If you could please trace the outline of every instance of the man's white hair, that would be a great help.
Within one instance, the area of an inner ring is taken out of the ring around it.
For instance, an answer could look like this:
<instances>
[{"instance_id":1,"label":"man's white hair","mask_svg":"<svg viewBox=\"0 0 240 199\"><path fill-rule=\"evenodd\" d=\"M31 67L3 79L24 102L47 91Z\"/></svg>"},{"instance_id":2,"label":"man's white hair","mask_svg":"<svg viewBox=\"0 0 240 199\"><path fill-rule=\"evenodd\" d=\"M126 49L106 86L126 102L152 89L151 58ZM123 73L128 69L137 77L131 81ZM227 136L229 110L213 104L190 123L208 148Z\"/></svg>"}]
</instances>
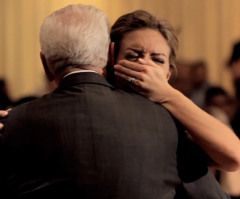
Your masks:
<instances>
[{"instance_id":1,"label":"man's white hair","mask_svg":"<svg viewBox=\"0 0 240 199\"><path fill-rule=\"evenodd\" d=\"M107 17L103 11L93 6L80 4L76 5L70 5L54 12L44 20L40 30L40 40L41 50L47 61L49 69L54 74L62 70L66 67L82 67L90 65L97 67L103 67L107 64L109 44L110 41L109 36L109 26Z\"/></svg>"}]
</instances>

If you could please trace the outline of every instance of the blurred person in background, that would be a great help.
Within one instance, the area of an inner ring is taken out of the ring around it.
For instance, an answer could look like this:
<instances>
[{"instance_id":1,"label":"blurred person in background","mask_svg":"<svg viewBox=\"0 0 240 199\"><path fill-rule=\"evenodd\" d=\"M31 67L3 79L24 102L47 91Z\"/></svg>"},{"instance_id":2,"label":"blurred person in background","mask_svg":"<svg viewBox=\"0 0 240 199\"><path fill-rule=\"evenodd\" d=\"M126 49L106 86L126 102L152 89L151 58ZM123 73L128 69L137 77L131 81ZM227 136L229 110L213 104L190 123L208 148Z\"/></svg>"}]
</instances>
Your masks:
<instances>
[{"instance_id":1,"label":"blurred person in background","mask_svg":"<svg viewBox=\"0 0 240 199\"><path fill-rule=\"evenodd\" d=\"M173 87L181 92L187 97L189 97L192 86L191 82L190 69L190 64L189 62L184 60L179 60L177 64L177 71L174 72L176 73L173 73L169 81L169 84L173 86Z\"/></svg>"},{"instance_id":2,"label":"blurred person in background","mask_svg":"<svg viewBox=\"0 0 240 199\"><path fill-rule=\"evenodd\" d=\"M220 86L212 86L207 90L206 95L205 102L206 106L204 109L210 114L216 118L230 127L231 127L231 121L234 114L235 113L234 108L235 107L233 102L234 102L230 95L227 92L227 91ZM228 172L216 169L210 168L219 182L222 188L230 195L232 199L239 199L240 197L240 170L233 172Z\"/></svg>"},{"instance_id":3,"label":"blurred person in background","mask_svg":"<svg viewBox=\"0 0 240 199\"><path fill-rule=\"evenodd\" d=\"M236 112L233 119L231 123L232 125L232 127L236 134L240 137L240 41L239 41L235 43L232 48L232 52L228 62L228 65L230 69L232 76L233 83L235 91L236 103Z\"/></svg>"},{"instance_id":4,"label":"blurred person in background","mask_svg":"<svg viewBox=\"0 0 240 199\"><path fill-rule=\"evenodd\" d=\"M190 92L189 97L195 104L201 108L204 108L205 106L205 99L206 91L211 85L209 81L208 80L208 72L207 65L205 61L200 60L200 61L193 62L190 67L191 88Z\"/></svg>"},{"instance_id":5,"label":"blurred person in background","mask_svg":"<svg viewBox=\"0 0 240 199\"><path fill-rule=\"evenodd\" d=\"M235 113L231 122L231 126L239 138L240 136L240 41L238 41L233 44L232 49L231 55L229 56L228 65L230 69L232 76L233 84L235 91L235 101L236 99L235 108ZM231 174L227 173L227 175L223 175L223 177L224 181L223 186L227 192L231 192L232 198L240 199L240 171L238 171L239 175L235 175L235 172ZM230 186L232 182L236 182L237 186Z\"/></svg>"},{"instance_id":6,"label":"blurred person in background","mask_svg":"<svg viewBox=\"0 0 240 199\"><path fill-rule=\"evenodd\" d=\"M234 107L233 100L226 90L220 86L210 86L206 91L205 101L205 105L204 109L209 113L227 125L231 127L231 121L233 117L234 113Z\"/></svg>"},{"instance_id":7,"label":"blurred person in background","mask_svg":"<svg viewBox=\"0 0 240 199\"><path fill-rule=\"evenodd\" d=\"M10 99L7 87L7 84L5 80L4 79L0 79L0 108L1 110L5 110L9 108L11 108L12 104L12 100Z\"/></svg>"}]
</instances>

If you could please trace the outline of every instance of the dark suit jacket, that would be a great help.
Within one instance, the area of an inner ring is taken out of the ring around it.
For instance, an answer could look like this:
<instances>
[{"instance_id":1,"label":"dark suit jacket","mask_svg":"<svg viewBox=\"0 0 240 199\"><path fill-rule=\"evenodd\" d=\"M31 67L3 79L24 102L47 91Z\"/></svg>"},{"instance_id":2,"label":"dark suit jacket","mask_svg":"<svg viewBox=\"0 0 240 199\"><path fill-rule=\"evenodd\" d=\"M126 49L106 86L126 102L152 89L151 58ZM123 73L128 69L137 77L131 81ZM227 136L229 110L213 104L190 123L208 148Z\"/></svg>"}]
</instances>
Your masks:
<instances>
[{"instance_id":1,"label":"dark suit jacket","mask_svg":"<svg viewBox=\"0 0 240 199\"><path fill-rule=\"evenodd\" d=\"M30 102L19 106L11 111L9 117L5 119L5 129L1 141L1 175L0 198L35 198L56 197L86 199L173 199L180 187L184 187L184 193L189 196L192 188L188 189L183 182L191 183L205 177L207 172L205 164L197 163L184 167L185 158L190 158L183 154L189 150L182 150L184 141L184 132L168 112L161 106L150 101L139 95L118 90L106 82L103 77L95 73L79 73L70 75L63 79L58 89L52 93ZM222 197L210 197L213 198L222 198L226 197L212 177L214 193L218 193Z\"/></svg>"}]
</instances>

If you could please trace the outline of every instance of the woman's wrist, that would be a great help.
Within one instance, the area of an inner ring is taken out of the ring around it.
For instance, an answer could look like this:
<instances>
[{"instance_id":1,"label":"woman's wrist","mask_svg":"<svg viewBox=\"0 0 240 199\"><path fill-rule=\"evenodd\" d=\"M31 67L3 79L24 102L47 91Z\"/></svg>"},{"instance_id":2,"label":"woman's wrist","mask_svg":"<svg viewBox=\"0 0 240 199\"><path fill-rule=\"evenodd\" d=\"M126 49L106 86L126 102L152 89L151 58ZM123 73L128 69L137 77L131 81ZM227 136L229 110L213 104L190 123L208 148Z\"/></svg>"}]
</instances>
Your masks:
<instances>
[{"instance_id":1,"label":"woman's wrist","mask_svg":"<svg viewBox=\"0 0 240 199\"><path fill-rule=\"evenodd\" d=\"M161 98L161 102L159 99L158 103L161 103L164 107L168 108L170 106L174 106L177 101L181 98L182 98L183 94L179 91L170 85L167 87L169 87L165 97L162 100Z\"/></svg>"}]
</instances>

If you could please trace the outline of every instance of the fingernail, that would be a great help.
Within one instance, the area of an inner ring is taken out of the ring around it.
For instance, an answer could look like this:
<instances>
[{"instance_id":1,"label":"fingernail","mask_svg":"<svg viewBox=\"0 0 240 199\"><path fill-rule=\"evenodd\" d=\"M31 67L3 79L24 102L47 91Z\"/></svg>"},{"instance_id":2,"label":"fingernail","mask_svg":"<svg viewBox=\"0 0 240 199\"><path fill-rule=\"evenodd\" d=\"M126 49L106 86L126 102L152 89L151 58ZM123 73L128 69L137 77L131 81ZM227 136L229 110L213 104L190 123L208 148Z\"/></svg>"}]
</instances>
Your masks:
<instances>
[{"instance_id":1,"label":"fingernail","mask_svg":"<svg viewBox=\"0 0 240 199\"><path fill-rule=\"evenodd\" d=\"M3 124L1 122L0 124L0 129L4 128L3 127Z\"/></svg>"}]
</instances>

